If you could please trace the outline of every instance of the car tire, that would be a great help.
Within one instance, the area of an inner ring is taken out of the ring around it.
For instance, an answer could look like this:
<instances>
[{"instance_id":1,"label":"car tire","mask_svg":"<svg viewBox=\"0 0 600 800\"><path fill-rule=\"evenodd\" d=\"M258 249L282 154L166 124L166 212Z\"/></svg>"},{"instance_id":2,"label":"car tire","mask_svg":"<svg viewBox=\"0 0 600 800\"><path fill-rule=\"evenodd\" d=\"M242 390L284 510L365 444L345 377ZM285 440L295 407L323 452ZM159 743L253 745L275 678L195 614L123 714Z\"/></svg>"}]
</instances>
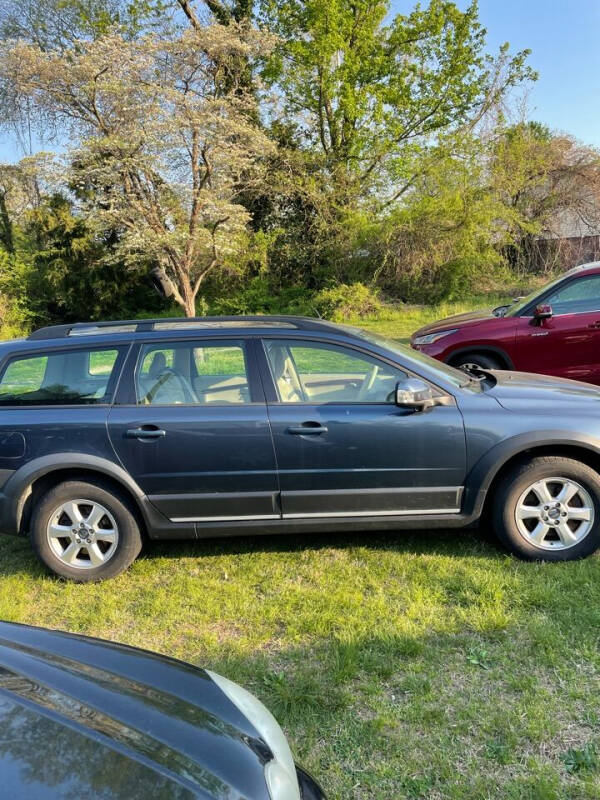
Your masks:
<instances>
[{"instance_id":1,"label":"car tire","mask_svg":"<svg viewBox=\"0 0 600 800\"><path fill-rule=\"evenodd\" d=\"M127 569L140 552L142 544L141 532L132 503L125 494L102 482L65 481L52 488L39 499L33 508L30 530L31 544L40 561L50 570L60 577L81 583L101 581L115 576Z\"/></svg>"},{"instance_id":2,"label":"car tire","mask_svg":"<svg viewBox=\"0 0 600 800\"><path fill-rule=\"evenodd\" d=\"M470 352L457 357L451 361L451 365L458 369L469 372L475 373L479 370L493 370L504 369L499 360L484 353Z\"/></svg>"},{"instance_id":3,"label":"car tire","mask_svg":"<svg viewBox=\"0 0 600 800\"><path fill-rule=\"evenodd\" d=\"M496 490L492 503L492 520L494 529L501 542L515 555L526 560L565 561L586 557L600 548L600 475L590 467L574 459L548 456L534 458L513 468L502 479Z\"/></svg>"}]
</instances>

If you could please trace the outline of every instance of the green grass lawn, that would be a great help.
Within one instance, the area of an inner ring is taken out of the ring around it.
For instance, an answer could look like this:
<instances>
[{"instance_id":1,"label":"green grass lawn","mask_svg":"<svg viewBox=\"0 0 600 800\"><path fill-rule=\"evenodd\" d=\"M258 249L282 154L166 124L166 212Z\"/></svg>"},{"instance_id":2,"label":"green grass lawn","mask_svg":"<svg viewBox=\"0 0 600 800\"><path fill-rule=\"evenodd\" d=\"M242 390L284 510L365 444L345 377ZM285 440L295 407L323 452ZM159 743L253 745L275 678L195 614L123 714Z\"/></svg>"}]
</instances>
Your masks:
<instances>
[{"instance_id":1,"label":"green grass lawn","mask_svg":"<svg viewBox=\"0 0 600 800\"><path fill-rule=\"evenodd\" d=\"M432 306L412 305L408 304L394 307L388 306L376 317L364 319L353 318L348 320L347 324L358 325L368 330L406 342L412 333L423 325L451 315L476 310L490 310L500 304L509 303L512 299L510 295L473 295L462 301L450 302L443 302Z\"/></svg>"},{"instance_id":2,"label":"green grass lawn","mask_svg":"<svg viewBox=\"0 0 600 800\"><path fill-rule=\"evenodd\" d=\"M0 536L0 617L113 639L167 653L223 673L254 691L278 715L299 760L317 775L334 800L397 800L411 798L467 800L598 800L600 792L600 557L569 564L525 564L503 554L486 530L474 532L429 532L245 538L193 543L152 544L127 573L105 584L82 586L55 581L39 567L26 541ZM413 309L407 321L400 314L368 325L384 333L403 338L430 314Z\"/></svg>"}]
</instances>

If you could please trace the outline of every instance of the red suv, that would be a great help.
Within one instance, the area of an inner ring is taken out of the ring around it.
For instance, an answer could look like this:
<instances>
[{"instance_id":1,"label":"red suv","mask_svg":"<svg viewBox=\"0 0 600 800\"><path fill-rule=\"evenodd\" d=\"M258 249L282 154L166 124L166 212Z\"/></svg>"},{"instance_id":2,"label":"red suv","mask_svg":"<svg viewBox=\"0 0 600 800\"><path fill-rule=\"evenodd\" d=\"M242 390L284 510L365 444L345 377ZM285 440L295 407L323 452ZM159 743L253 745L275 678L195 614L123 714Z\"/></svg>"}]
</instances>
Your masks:
<instances>
[{"instance_id":1,"label":"red suv","mask_svg":"<svg viewBox=\"0 0 600 800\"><path fill-rule=\"evenodd\" d=\"M412 347L449 364L464 369L512 369L546 374L600 384L600 261L572 269L556 280L526 298L519 298L509 305L496 307L492 312L474 312L453 316L425 326L414 333L411 339Z\"/></svg>"}]
</instances>

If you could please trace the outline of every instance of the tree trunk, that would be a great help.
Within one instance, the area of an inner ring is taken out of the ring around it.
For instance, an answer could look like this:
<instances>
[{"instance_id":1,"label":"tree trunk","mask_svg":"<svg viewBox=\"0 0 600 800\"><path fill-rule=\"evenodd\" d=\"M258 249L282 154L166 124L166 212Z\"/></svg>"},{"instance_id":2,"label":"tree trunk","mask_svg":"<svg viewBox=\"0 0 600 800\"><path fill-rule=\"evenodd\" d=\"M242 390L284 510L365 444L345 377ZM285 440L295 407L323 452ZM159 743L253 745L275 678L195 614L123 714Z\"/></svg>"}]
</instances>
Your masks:
<instances>
[{"instance_id":1,"label":"tree trunk","mask_svg":"<svg viewBox=\"0 0 600 800\"><path fill-rule=\"evenodd\" d=\"M186 293L183 306L186 317L196 317L196 307L195 298L190 294Z\"/></svg>"}]
</instances>

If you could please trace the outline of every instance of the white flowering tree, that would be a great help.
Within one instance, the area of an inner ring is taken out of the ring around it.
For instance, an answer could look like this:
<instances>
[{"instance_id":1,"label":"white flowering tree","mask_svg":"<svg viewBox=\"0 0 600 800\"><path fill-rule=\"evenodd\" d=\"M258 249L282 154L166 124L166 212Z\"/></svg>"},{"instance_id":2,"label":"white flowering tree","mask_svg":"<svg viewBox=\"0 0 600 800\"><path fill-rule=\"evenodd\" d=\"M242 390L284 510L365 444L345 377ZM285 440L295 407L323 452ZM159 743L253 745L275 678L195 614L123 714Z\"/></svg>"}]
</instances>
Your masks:
<instances>
[{"instance_id":1,"label":"white flowering tree","mask_svg":"<svg viewBox=\"0 0 600 800\"><path fill-rule=\"evenodd\" d=\"M255 98L247 88L247 76L237 77L238 66L269 48L269 39L246 25L195 25L175 37L147 36L131 41L116 33L81 42L62 52L45 51L35 45L17 41L6 43L0 53L0 92L16 107L25 101L36 109L46 128L51 124L72 142L62 158L72 189L95 211L95 218L125 231L119 246L128 263L134 264L141 255L155 259L160 286L191 316L195 315L196 300L206 277L235 254L242 245L249 214L237 200L260 176L261 158L272 147L256 122Z\"/></svg>"}]
</instances>

